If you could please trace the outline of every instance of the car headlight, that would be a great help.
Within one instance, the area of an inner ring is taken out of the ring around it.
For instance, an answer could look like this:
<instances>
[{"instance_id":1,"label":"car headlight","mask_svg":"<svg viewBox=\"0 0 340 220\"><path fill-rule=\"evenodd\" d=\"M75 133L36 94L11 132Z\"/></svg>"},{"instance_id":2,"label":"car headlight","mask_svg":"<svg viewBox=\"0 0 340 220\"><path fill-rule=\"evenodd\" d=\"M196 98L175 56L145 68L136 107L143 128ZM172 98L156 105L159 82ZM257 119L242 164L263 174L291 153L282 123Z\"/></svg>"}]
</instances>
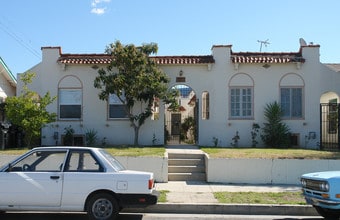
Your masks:
<instances>
[{"instance_id":1,"label":"car headlight","mask_svg":"<svg viewBox=\"0 0 340 220\"><path fill-rule=\"evenodd\" d=\"M302 187L306 187L307 184L305 179L302 179L300 180Z\"/></svg>"},{"instance_id":2,"label":"car headlight","mask_svg":"<svg viewBox=\"0 0 340 220\"><path fill-rule=\"evenodd\" d=\"M329 186L328 182L322 182L320 185L320 189L323 191L328 192L329 190Z\"/></svg>"}]
</instances>

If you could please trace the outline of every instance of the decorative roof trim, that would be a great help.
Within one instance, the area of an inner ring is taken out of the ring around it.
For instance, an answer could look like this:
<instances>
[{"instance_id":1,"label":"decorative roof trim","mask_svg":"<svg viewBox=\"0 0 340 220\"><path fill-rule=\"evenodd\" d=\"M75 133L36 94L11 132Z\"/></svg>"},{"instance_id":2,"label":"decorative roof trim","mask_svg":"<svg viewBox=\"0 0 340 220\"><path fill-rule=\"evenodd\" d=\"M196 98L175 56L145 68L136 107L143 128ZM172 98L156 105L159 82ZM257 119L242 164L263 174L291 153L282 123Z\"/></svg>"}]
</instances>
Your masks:
<instances>
[{"instance_id":1,"label":"decorative roof trim","mask_svg":"<svg viewBox=\"0 0 340 220\"><path fill-rule=\"evenodd\" d=\"M108 64L110 63L112 59L110 55L106 54L61 54L58 60L58 63L65 64ZM155 60L157 64L163 65L186 64L190 65L191 64L210 64L215 63L213 56L209 55L205 56L156 56L150 57Z\"/></svg>"},{"instance_id":2,"label":"decorative roof trim","mask_svg":"<svg viewBox=\"0 0 340 220\"><path fill-rule=\"evenodd\" d=\"M215 61L212 55L208 55L204 56L155 56L150 58L155 59L156 63L159 64L163 65L166 64L210 64L215 63Z\"/></svg>"},{"instance_id":3,"label":"decorative roof trim","mask_svg":"<svg viewBox=\"0 0 340 220\"><path fill-rule=\"evenodd\" d=\"M286 52L278 53L273 53L243 52L237 52L239 53L232 52L231 55L231 61L234 63L295 63L299 62L304 64L305 60L302 56L302 52L298 52L296 53L292 52L284 53Z\"/></svg>"},{"instance_id":4,"label":"decorative roof trim","mask_svg":"<svg viewBox=\"0 0 340 220\"><path fill-rule=\"evenodd\" d=\"M109 64L111 61L112 60L110 55L104 54L61 54L58 60L59 63L64 64Z\"/></svg>"}]
</instances>

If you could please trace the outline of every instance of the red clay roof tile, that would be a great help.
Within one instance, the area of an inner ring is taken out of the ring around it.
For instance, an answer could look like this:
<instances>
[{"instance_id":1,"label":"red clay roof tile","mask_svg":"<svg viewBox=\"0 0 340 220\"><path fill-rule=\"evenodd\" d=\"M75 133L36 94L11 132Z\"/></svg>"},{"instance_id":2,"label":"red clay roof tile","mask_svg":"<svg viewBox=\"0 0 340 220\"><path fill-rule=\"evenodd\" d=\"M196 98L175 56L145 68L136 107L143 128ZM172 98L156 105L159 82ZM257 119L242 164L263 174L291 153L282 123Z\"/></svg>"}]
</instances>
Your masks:
<instances>
[{"instance_id":1,"label":"red clay roof tile","mask_svg":"<svg viewBox=\"0 0 340 220\"><path fill-rule=\"evenodd\" d=\"M231 61L234 63L284 63L305 62L305 60L300 52L294 53L267 53L245 52L237 52L239 53L231 52ZM107 54L61 54L58 60L59 63L66 64L109 64L111 61L111 56ZM155 59L156 63L162 65L199 64L209 64L216 63L212 55L205 55L201 56L154 56L150 58Z\"/></svg>"},{"instance_id":2,"label":"red clay roof tile","mask_svg":"<svg viewBox=\"0 0 340 220\"><path fill-rule=\"evenodd\" d=\"M232 52L231 55L231 61L234 63L289 63L300 62L304 63L306 61L305 60L300 52L294 53L266 53L246 52L242 52L236 53Z\"/></svg>"},{"instance_id":3,"label":"red clay roof tile","mask_svg":"<svg viewBox=\"0 0 340 220\"><path fill-rule=\"evenodd\" d=\"M109 64L111 61L111 56L106 54L61 54L58 60L59 63L66 64ZM213 58L214 57L209 55L207 56L155 56L150 58L155 59L155 60L157 64L206 64L213 63L215 62Z\"/></svg>"},{"instance_id":4,"label":"red clay roof tile","mask_svg":"<svg viewBox=\"0 0 340 220\"><path fill-rule=\"evenodd\" d=\"M61 54L58 60L58 62L62 63L63 64L109 64L111 61L111 57L110 55L102 54Z\"/></svg>"},{"instance_id":5,"label":"red clay roof tile","mask_svg":"<svg viewBox=\"0 0 340 220\"><path fill-rule=\"evenodd\" d=\"M157 64L199 64L204 64L215 63L213 56L209 55L205 56L156 56L151 58L155 59Z\"/></svg>"}]
</instances>

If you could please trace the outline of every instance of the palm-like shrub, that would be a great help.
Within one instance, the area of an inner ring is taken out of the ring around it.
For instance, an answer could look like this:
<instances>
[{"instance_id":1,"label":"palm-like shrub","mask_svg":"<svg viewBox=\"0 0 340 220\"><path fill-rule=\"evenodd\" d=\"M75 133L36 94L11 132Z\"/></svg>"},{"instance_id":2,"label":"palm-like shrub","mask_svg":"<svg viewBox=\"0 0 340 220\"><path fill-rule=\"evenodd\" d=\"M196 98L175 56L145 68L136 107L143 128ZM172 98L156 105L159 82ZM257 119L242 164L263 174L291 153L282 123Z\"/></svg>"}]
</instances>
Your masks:
<instances>
[{"instance_id":1,"label":"palm-like shrub","mask_svg":"<svg viewBox=\"0 0 340 220\"><path fill-rule=\"evenodd\" d=\"M289 134L290 130L288 126L284 123L283 123L281 118L282 114L282 111L280 106L275 100L275 102L267 104L264 111L265 120L266 120L262 129L262 134L261 136L262 140L267 147L281 148L288 147L289 145L289 139L290 141Z\"/></svg>"}]
</instances>

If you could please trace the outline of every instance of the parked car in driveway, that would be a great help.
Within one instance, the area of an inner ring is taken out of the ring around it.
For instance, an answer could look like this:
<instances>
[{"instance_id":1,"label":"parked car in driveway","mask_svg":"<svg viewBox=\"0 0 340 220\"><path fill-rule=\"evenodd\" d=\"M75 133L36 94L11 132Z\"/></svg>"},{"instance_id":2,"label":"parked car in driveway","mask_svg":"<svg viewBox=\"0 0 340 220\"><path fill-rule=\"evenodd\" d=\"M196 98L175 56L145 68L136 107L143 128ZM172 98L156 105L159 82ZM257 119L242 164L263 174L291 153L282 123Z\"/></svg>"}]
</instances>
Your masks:
<instances>
[{"instance_id":1,"label":"parked car in driveway","mask_svg":"<svg viewBox=\"0 0 340 220\"><path fill-rule=\"evenodd\" d=\"M317 212L326 219L332 220L335 219L339 220L340 214L340 171L329 171L325 172L320 172L310 173L302 175L301 180L303 194L305 198L307 203L313 205Z\"/></svg>"},{"instance_id":2,"label":"parked car in driveway","mask_svg":"<svg viewBox=\"0 0 340 220\"><path fill-rule=\"evenodd\" d=\"M33 149L6 165L0 169L0 212L9 211L42 211L65 212L87 212L90 219L114 219L122 208L127 207L144 207L157 203L158 194L155 190L154 185L153 173L127 170L112 156L103 149L98 148L78 147L40 147Z\"/></svg>"}]
</instances>

